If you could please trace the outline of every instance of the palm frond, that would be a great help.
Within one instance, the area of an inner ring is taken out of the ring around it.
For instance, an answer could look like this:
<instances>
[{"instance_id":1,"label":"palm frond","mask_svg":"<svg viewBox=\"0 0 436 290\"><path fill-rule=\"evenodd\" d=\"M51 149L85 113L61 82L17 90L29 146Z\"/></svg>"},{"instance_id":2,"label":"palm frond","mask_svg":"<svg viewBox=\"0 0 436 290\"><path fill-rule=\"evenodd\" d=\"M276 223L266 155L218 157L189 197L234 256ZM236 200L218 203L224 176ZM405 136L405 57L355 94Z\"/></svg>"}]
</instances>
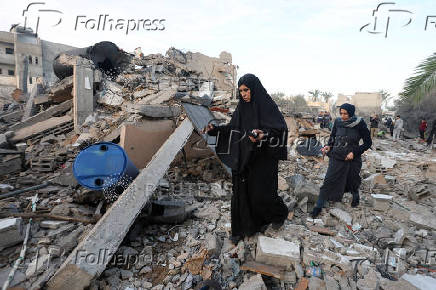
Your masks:
<instances>
[{"instance_id":1,"label":"palm frond","mask_svg":"<svg viewBox=\"0 0 436 290\"><path fill-rule=\"evenodd\" d=\"M436 52L433 55L429 57L420 64L419 64L415 70L415 75L407 79L403 90L400 94L402 97L411 101L416 104L420 102L423 98L429 95L436 87Z\"/></svg>"}]
</instances>

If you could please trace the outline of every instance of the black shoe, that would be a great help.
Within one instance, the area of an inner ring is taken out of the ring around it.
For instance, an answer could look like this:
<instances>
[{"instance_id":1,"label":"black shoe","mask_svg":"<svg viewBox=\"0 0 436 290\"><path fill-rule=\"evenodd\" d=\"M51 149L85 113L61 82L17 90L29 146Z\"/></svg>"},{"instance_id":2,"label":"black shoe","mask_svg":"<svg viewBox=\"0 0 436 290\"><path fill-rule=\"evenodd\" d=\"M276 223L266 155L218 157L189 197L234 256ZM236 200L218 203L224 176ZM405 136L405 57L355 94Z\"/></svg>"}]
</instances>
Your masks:
<instances>
[{"instance_id":1,"label":"black shoe","mask_svg":"<svg viewBox=\"0 0 436 290\"><path fill-rule=\"evenodd\" d=\"M355 208L356 207L359 205L359 194L353 194L352 203L351 202L351 207Z\"/></svg>"},{"instance_id":2,"label":"black shoe","mask_svg":"<svg viewBox=\"0 0 436 290\"><path fill-rule=\"evenodd\" d=\"M242 238L239 236L232 236L231 235L230 240L234 245L237 245Z\"/></svg>"},{"instance_id":3,"label":"black shoe","mask_svg":"<svg viewBox=\"0 0 436 290\"><path fill-rule=\"evenodd\" d=\"M311 216L314 220L321 212L322 208L316 207L314 207L312 212Z\"/></svg>"}]
</instances>

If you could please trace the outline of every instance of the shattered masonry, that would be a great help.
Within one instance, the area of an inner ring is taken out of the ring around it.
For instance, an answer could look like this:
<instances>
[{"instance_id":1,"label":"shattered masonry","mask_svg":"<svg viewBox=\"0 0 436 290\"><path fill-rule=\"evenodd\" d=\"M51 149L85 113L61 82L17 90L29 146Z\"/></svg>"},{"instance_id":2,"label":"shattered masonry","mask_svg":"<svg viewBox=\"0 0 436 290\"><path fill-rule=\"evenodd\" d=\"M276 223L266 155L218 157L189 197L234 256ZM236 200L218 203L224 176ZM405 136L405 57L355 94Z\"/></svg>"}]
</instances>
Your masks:
<instances>
[{"instance_id":1,"label":"shattered masonry","mask_svg":"<svg viewBox=\"0 0 436 290\"><path fill-rule=\"evenodd\" d=\"M38 84L26 94L15 92L16 100L6 111L0 113L0 191L0 281L2 286L19 255L29 218L33 220L26 254L9 285L31 289L43 287L60 290L62 273L73 274L68 282L71 289L175 289L189 289L206 285L218 285L224 289L404 289L417 289L417 283L434 285L436 221L434 217L436 165L435 155L413 140L402 140L395 144L389 139L375 139L375 147L363 156L361 204L356 210L350 207L351 196L346 194L343 203L330 204L318 220L309 218L328 164L301 141L310 136L327 137L328 130L315 128L310 119L285 113L289 131L289 160L280 162L279 193L291 211L283 228L277 231L270 229L235 246L229 242L231 181L225 169L193 126L199 120L191 120L181 103L208 105L215 119L228 120L237 103L234 97L236 70L229 53L224 52L217 58L170 48L165 55L127 55L122 70L114 72L83 56L62 54L58 58L58 64L71 70L71 74L48 86ZM122 146L141 173L130 187L112 201L106 199L104 192L91 190L79 186L72 173L72 163L80 150L98 141L114 142ZM137 205L138 212L124 213L120 205L138 201L140 193L144 207ZM33 212L31 198L36 194L38 198ZM118 220L121 227L108 223L111 219ZM92 260L104 261L104 265L92 265ZM30 93L34 101L24 106ZM160 165L168 163L168 169Z\"/></svg>"}]
</instances>

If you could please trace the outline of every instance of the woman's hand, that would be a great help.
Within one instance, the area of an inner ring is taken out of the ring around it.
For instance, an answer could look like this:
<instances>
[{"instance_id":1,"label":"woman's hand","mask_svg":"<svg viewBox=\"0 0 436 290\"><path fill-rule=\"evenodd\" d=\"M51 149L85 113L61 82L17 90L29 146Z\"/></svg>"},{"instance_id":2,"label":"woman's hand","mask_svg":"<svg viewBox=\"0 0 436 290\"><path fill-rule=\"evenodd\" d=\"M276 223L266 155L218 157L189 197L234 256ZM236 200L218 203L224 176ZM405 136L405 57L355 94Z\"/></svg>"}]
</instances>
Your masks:
<instances>
[{"instance_id":1,"label":"woman's hand","mask_svg":"<svg viewBox=\"0 0 436 290\"><path fill-rule=\"evenodd\" d=\"M211 124L209 124L200 132L203 134L207 133L211 130L214 129L215 125Z\"/></svg>"},{"instance_id":2,"label":"woman's hand","mask_svg":"<svg viewBox=\"0 0 436 290\"><path fill-rule=\"evenodd\" d=\"M353 152L352 152L348 153L348 154L345 159L346 161L351 160L353 160L354 156Z\"/></svg>"},{"instance_id":3,"label":"woman's hand","mask_svg":"<svg viewBox=\"0 0 436 290\"><path fill-rule=\"evenodd\" d=\"M256 142L262 139L264 136L265 135L263 131L258 129L254 129L253 132L257 133L257 138L255 138L251 136L249 136L251 142L255 143Z\"/></svg>"},{"instance_id":4,"label":"woman's hand","mask_svg":"<svg viewBox=\"0 0 436 290\"><path fill-rule=\"evenodd\" d=\"M323 153L324 154L328 153L330 151L331 147L326 145L327 146L324 146L321 150Z\"/></svg>"}]
</instances>

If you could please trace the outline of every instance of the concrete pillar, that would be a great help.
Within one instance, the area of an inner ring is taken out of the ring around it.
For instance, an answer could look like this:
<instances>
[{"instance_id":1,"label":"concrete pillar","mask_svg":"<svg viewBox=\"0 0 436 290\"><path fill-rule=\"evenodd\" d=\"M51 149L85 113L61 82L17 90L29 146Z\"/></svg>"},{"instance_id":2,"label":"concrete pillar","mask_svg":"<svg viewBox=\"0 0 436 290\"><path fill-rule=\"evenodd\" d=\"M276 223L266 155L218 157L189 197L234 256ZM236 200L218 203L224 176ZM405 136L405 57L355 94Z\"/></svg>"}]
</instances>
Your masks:
<instances>
[{"instance_id":1,"label":"concrete pillar","mask_svg":"<svg viewBox=\"0 0 436 290\"><path fill-rule=\"evenodd\" d=\"M93 91L93 86L94 72L92 68L91 64L88 60L81 58L77 58L76 63L73 68L73 102L74 124L74 129L76 133L81 133L81 126L85 120L89 115L93 113L95 106L95 101Z\"/></svg>"}]
</instances>

